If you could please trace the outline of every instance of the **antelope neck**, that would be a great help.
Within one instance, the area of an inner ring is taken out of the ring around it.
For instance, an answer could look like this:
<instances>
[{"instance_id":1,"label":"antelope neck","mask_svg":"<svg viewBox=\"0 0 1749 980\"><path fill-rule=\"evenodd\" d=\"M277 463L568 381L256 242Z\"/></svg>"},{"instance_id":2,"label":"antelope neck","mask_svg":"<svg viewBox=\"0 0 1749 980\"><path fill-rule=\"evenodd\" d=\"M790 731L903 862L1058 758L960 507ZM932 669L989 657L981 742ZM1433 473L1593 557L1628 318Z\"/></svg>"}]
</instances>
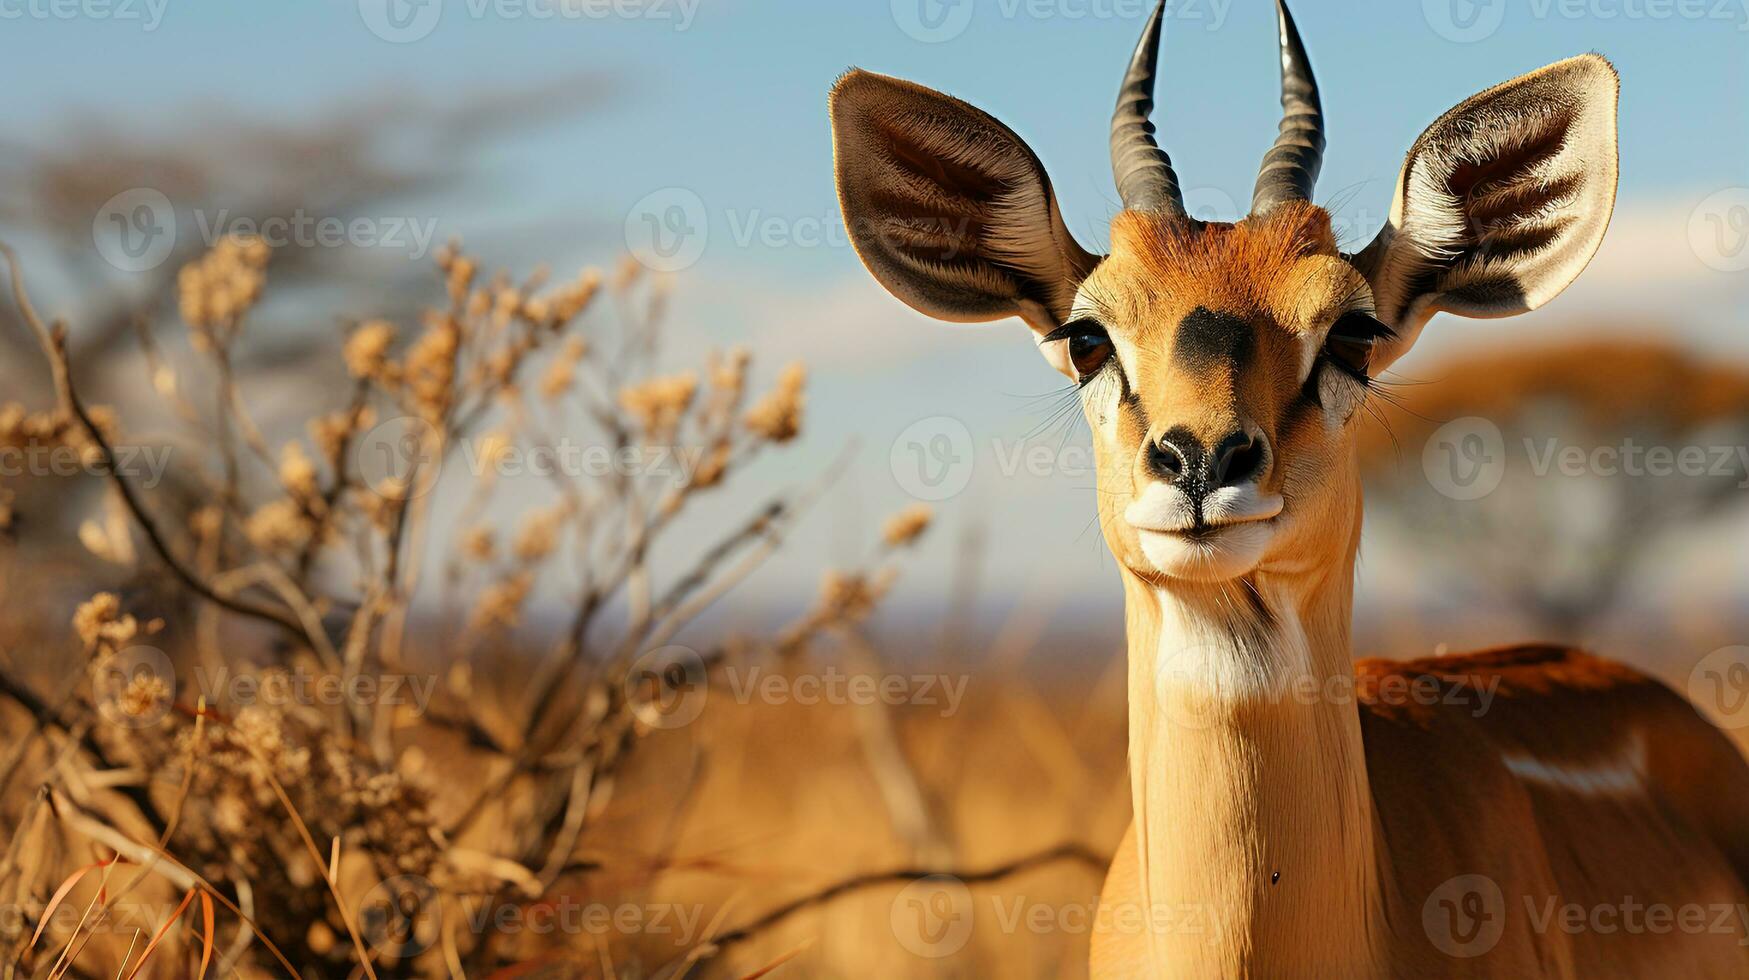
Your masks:
<instances>
[{"instance_id":1,"label":"antelope neck","mask_svg":"<svg viewBox=\"0 0 1749 980\"><path fill-rule=\"evenodd\" d=\"M1349 647L1353 556L1337 570L1307 575L1254 574L1244 581L1214 585L1183 583L1155 586L1125 570L1131 784L1141 891L1154 960L1173 975L1356 975L1377 959L1381 923L1379 841L1363 752Z\"/></svg>"}]
</instances>

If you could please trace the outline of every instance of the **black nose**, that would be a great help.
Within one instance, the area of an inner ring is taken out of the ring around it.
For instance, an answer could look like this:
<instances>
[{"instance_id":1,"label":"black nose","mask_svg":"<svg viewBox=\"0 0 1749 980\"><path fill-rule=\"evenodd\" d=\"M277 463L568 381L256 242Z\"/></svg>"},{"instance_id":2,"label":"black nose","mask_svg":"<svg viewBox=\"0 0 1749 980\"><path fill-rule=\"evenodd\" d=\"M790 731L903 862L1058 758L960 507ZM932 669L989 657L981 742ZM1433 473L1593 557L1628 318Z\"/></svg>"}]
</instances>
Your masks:
<instances>
[{"instance_id":1,"label":"black nose","mask_svg":"<svg viewBox=\"0 0 1749 980\"><path fill-rule=\"evenodd\" d=\"M1255 477L1260 469L1264 457L1261 440L1247 431L1237 431L1226 436L1217 446L1211 457L1209 480L1212 489L1237 485Z\"/></svg>"},{"instance_id":2,"label":"black nose","mask_svg":"<svg viewBox=\"0 0 1749 980\"><path fill-rule=\"evenodd\" d=\"M1175 427L1162 435L1148 447L1147 459L1149 468L1156 477L1169 484L1180 486L1192 494L1200 496L1221 488L1234 486L1258 477L1266 456L1262 439L1245 430L1234 431L1221 439L1211 452L1187 428Z\"/></svg>"}]
</instances>

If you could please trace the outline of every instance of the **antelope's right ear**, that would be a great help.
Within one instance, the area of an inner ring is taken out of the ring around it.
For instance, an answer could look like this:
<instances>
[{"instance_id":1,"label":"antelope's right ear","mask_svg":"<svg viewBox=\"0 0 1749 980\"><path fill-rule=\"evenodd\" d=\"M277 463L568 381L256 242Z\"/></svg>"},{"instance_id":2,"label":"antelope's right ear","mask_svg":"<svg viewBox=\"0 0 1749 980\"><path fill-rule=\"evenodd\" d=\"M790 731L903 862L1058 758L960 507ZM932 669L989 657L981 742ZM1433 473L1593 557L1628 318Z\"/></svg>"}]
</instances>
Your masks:
<instances>
[{"instance_id":1,"label":"antelope's right ear","mask_svg":"<svg viewBox=\"0 0 1749 980\"><path fill-rule=\"evenodd\" d=\"M906 81L853 69L835 83L830 98L837 191L850 238L867 268L884 287L912 308L938 319L955 322L989 321L1012 315L1022 317L1040 337L1065 323L1078 285L1100 260L1078 246L1065 228L1048 179L1037 157L1014 132L986 113L960 100Z\"/></svg>"},{"instance_id":2,"label":"antelope's right ear","mask_svg":"<svg viewBox=\"0 0 1749 980\"><path fill-rule=\"evenodd\" d=\"M1436 120L1411 147L1400 175L1389 221L1372 243L1355 257L1355 265L1369 281L1380 319L1393 328L1394 336L1373 350L1369 369L1377 374L1403 353L1436 311L1470 317L1501 317L1536 309L1570 285L1597 251L1613 210L1618 174L1616 117L1619 81L1613 67L1599 55L1584 55L1547 66L1469 98Z\"/></svg>"}]
</instances>

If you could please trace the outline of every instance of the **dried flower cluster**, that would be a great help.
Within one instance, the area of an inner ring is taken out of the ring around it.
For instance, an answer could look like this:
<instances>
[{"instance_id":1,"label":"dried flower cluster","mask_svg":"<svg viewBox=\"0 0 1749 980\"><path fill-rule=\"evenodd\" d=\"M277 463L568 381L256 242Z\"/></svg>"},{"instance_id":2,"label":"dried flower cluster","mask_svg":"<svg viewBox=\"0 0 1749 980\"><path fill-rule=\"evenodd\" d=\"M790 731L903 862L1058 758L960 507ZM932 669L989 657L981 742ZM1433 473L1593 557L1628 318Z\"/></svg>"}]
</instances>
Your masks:
<instances>
[{"instance_id":1,"label":"dried flower cluster","mask_svg":"<svg viewBox=\"0 0 1749 980\"><path fill-rule=\"evenodd\" d=\"M265 270L271 250L261 238L246 236L226 236L204 256L181 269L177 280L179 306L183 319L191 329L191 340L199 350L224 350L232 343L244 317L260 298L265 284Z\"/></svg>"},{"instance_id":2,"label":"dried flower cluster","mask_svg":"<svg viewBox=\"0 0 1749 980\"><path fill-rule=\"evenodd\" d=\"M205 857L208 872L221 876L229 869L241 869L261 883L283 878L285 886L310 887L310 875L321 872L300 856L303 851L275 793L275 781L283 788L313 835L323 840L344 839L383 862L385 874L431 874L440 859L441 838L430 805L430 794L400 773L372 768L338 742L327 726L305 722L277 707L251 705L240 710L230 725L208 724L201 729L198 742L193 727L182 730L173 753L200 761L193 774L192 793L208 805L188 813L182 834L187 852ZM263 819L263 814L279 814L280 819Z\"/></svg>"},{"instance_id":3,"label":"dried flower cluster","mask_svg":"<svg viewBox=\"0 0 1749 980\"><path fill-rule=\"evenodd\" d=\"M336 357L352 396L318 409L289 435L253 423L230 359L249 311L262 299L269 248L257 238L227 238L177 276L178 302L197 355L213 362L218 398L187 400L170 365L155 363L153 391L179 405L217 405L230 414L199 434L212 457L179 476L208 491L175 522L151 527L176 501L141 508L112 494L116 523L85 522L88 549L122 566L146 558L173 565L193 613L144 622L112 591L92 595L71 617L93 683L76 687L81 704L102 720L90 733L110 769L186 776L186 794L168 818L156 783L117 835L148 826L177 860L229 894L252 894L255 924L303 968L338 976L364 958L332 893L327 847L382 876L419 875L474 903L523 903L562 888L592 865L581 859L632 745L653 730L628 694L631 660L670 641L774 549L819 488L762 507L714 542L689 542L692 566L656 569L649 556L696 496L731 480L767 448L794 440L801 430L806 372L799 363L782 368L771 389L748 404L753 358L746 350L710 351L696 369L671 369L656 360L668 282L646 278L635 262L550 285L543 270L521 280L486 272L454 244L437 253L442 299L413 330L376 318L352 326ZM175 678L185 662L246 676L257 690L286 677L312 677L341 690L415 673L414 659L447 684L425 717L383 698L259 700L222 686L198 707ZM532 623L537 596L571 620L529 680L530 699L507 713L515 730L502 735L471 715L479 696L475 665ZM830 627L851 628L869 615L892 579L891 567L829 575L814 609L767 644L733 638L711 643L707 661L794 650ZM514 528L496 527L487 510L517 452L557 448L555 435L609 452L611 468L562 467L521 484ZM100 454L69 411L0 407L0 445L65 445ZM458 933L456 949L411 952L405 975L427 973L449 954L483 976L513 961L518 945L489 931ZM443 775L473 800L441 802L424 753L465 731L467 759ZM135 670L118 654L161 629L174 673ZM927 508L911 508L885 525L881 557L917 539L930 522ZM439 602L416 610L423 546L445 550ZM616 334L591 313L609 290L622 327ZM451 492L463 512L437 520L432 499ZM101 441L113 438L113 414L92 408ZM155 552L125 548L134 521ZM244 953L254 966L269 962L253 944ZM445 467L463 451L476 469ZM0 529L11 520L0 497Z\"/></svg>"},{"instance_id":4,"label":"dried flower cluster","mask_svg":"<svg viewBox=\"0 0 1749 980\"><path fill-rule=\"evenodd\" d=\"M134 640L140 634L140 625L133 615L122 612L120 599L114 593L100 592L79 606L73 616L73 626L75 633L88 650L107 650L112 652Z\"/></svg>"},{"instance_id":5,"label":"dried flower cluster","mask_svg":"<svg viewBox=\"0 0 1749 980\"><path fill-rule=\"evenodd\" d=\"M682 419L690 407L697 392L698 382L696 375L689 372L650 379L624 388L620 391L620 404L635 420L643 437L652 443L661 444L672 439Z\"/></svg>"},{"instance_id":6,"label":"dried flower cluster","mask_svg":"<svg viewBox=\"0 0 1749 980\"><path fill-rule=\"evenodd\" d=\"M795 438L800 433L805 368L801 363L791 363L784 368L774 388L755 403L747 412L746 425L751 431L768 440L781 443Z\"/></svg>"}]
</instances>

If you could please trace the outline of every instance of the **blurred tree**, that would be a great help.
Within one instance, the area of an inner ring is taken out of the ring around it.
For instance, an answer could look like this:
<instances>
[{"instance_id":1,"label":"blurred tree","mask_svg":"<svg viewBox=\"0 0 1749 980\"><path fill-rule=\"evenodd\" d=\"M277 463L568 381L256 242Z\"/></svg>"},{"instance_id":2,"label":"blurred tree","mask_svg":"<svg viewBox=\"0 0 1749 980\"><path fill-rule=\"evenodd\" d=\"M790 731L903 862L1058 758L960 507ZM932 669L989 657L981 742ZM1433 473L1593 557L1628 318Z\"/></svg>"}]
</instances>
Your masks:
<instances>
[{"instance_id":1,"label":"blurred tree","mask_svg":"<svg viewBox=\"0 0 1749 980\"><path fill-rule=\"evenodd\" d=\"M578 73L531 86L452 93L436 104L395 89L315 111L304 121L280 121L225 105L183 107L143 132L111 117L74 113L58 139L0 141L0 225L38 268L78 285L80 329L69 352L82 375L94 375L118 352L133 353L130 332L171 312L177 270L212 246L222 231L297 220L434 219L454 208L483 148L532 127L601 105L610 91L607 78ZM411 319L418 309L413 292L429 280L429 257L391 248L318 247L305 240L275 249L274 280L282 311L300 309L299 292L320 289L332 308L360 309L382 317ZM144 270L117 269L96 246L94 227L116 195L140 189L156 191L172 204L178 231L171 254ZM0 315L0 341L29 361L21 372L10 355L1 371L40 381L31 340L9 303ZM283 337L288 348L257 349L256 358L278 362L308 347L307 332L274 330L271 308L258 315L267 336ZM511 262L541 254L552 246L556 225L516 239L527 255L504 255ZM59 268L44 269L44 259L58 260ZM440 238L460 231L440 225ZM472 237L494 230L469 227Z\"/></svg>"},{"instance_id":2,"label":"blurred tree","mask_svg":"<svg viewBox=\"0 0 1749 980\"><path fill-rule=\"evenodd\" d=\"M1696 527L1749 500L1749 369L1696 356L1663 342L1589 339L1532 348L1493 348L1425 369L1429 382L1386 387L1385 406L1361 431L1361 458L1372 518L1415 545L1417 562L1440 576L1449 594L1517 612L1554 639L1576 639L1619 601L1653 548L1679 529Z\"/></svg>"},{"instance_id":3,"label":"blurred tree","mask_svg":"<svg viewBox=\"0 0 1749 980\"><path fill-rule=\"evenodd\" d=\"M348 381L330 360L319 356L342 330L371 317L412 326L432 278L431 256L405 247L364 247L316 239L310 223L323 220L332 229L362 219L402 241L411 241L410 223L435 231L431 251L464 229L438 219L471 200L491 200L469 181L478 176L484 148L606 103L611 80L597 73L574 73L533 85L446 93L436 102L390 86L288 119L221 104L185 106L144 122L94 113L71 112L58 132L0 139L0 238L19 249L34 271L72 299L70 307L44 312L70 315L69 354L77 378L94 403L114 403L134 431L157 425L159 400L140 396L144 379L162 396L198 380L178 378L186 327L177 316L177 275L226 233L300 222L306 228L272 250L273 299L251 315L252 340L221 366L229 388L296 390L296 399L260 399L262 428L272 435L286 412L302 417L311 392L331 387L330 403L344 404ZM65 525L89 517L91 480L0 480L1 515L0 531L43 530L34 543L49 549L66 542ZM52 400L37 345L11 302L0 305L0 410L13 402L42 407ZM170 252L136 268L102 249L107 219L132 217L108 213L142 192L160 196L172 212L144 215L175 229ZM492 249L509 264L526 265L563 247L575 221L532 228L468 225L470 239L505 243ZM182 421L223 442L226 407L185 401ZM210 496L205 486L172 484L161 497L183 516ZM311 310L346 310L353 319L325 325Z\"/></svg>"}]
</instances>

